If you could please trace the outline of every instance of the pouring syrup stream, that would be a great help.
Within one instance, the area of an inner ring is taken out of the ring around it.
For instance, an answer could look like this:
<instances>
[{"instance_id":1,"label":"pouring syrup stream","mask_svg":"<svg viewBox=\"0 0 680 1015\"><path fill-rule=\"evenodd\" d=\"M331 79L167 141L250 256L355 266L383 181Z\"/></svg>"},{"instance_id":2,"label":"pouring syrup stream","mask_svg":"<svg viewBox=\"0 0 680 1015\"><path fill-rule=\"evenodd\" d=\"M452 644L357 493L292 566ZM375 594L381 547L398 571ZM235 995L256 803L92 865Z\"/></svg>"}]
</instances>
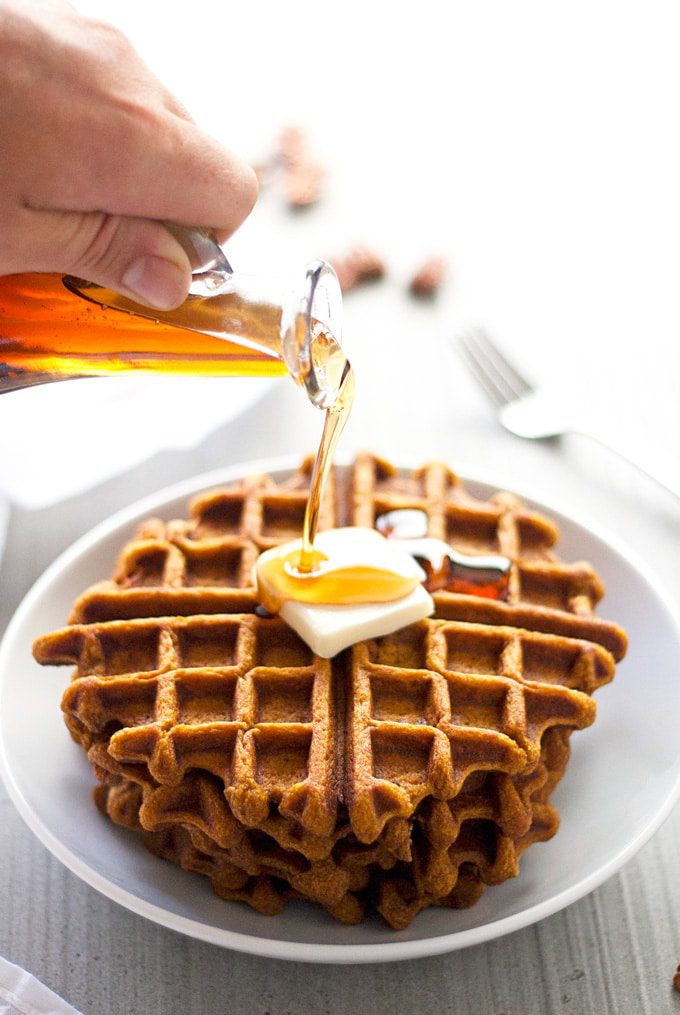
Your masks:
<instances>
[{"instance_id":1,"label":"pouring syrup stream","mask_svg":"<svg viewBox=\"0 0 680 1015\"><path fill-rule=\"evenodd\" d=\"M326 481L338 441L351 411L355 392L355 378L353 369L333 336L322 333L315 339L312 348L317 370L321 369L327 378L330 390L336 390L337 394L332 404L327 407L321 439L312 473L303 526L302 543L297 569L300 574L310 574L315 566L314 540L316 535L320 505Z\"/></svg>"}]
</instances>

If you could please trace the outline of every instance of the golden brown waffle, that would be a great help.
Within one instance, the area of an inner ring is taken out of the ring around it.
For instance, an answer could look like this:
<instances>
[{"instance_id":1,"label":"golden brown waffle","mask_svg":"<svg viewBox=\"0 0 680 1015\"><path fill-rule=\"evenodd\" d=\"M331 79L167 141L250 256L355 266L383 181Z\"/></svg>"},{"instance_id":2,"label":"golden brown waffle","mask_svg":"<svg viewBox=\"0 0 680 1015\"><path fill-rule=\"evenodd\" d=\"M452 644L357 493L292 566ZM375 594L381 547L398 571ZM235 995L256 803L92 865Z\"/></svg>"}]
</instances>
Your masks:
<instances>
[{"instance_id":1,"label":"golden brown waffle","mask_svg":"<svg viewBox=\"0 0 680 1015\"><path fill-rule=\"evenodd\" d=\"M78 738L87 746L90 738L108 737L108 752L115 761L145 765L149 775L161 785L178 785L187 770L200 769L222 779L232 811L245 825L254 826L268 817L271 804L315 835L329 835L334 827L337 798L333 732L337 727L330 687L330 662L317 659L283 621L250 616L200 617L106 623L66 628L51 641L54 660L78 661L80 674L68 688L62 705Z\"/></svg>"},{"instance_id":2,"label":"golden brown waffle","mask_svg":"<svg viewBox=\"0 0 680 1015\"><path fill-rule=\"evenodd\" d=\"M305 862L298 853L282 850L266 834L242 831L240 839L225 847L197 828L194 820L195 806L150 824L145 809L148 789L126 778L97 788L95 798L100 809L115 822L142 833L150 851L191 871L208 876L218 896L245 901L266 915L279 912L288 898L305 899L321 903L336 919L351 923L361 918L367 906L373 905L394 929L403 929L428 904L460 907L473 904L487 885L498 884L518 873L520 855L531 844L552 837L560 821L547 799L564 772L568 758L569 731L554 729L544 736L539 763L531 773L511 779L527 810L528 825L523 835L513 838L503 833L493 821L493 812L482 793L454 823L440 822L436 805L417 815L407 827L408 849L400 863L387 842L367 847L355 841L344 840L334 851L334 855L320 862ZM194 792L203 777L190 778Z\"/></svg>"},{"instance_id":3,"label":"golden brown waffle","mask_svg":"<svg viewBox=\"0 0 680 1015\"><path fill-rule=\"evenodd\" d=\"M362 842L373 842L389 818L406 817L427 797L453 799L473 772L517 773L536 762L542 733L553 725L579 729L594 721L594 704L584 691L611 678L614 668L602 647L510 628L480 628L473 625L425 621L398 634L357 646L344 662L348 672L339 676L332 694L331 662L315 658L282 621L249 615L128 621L66 627L38 645L38 658L78 663L77 676L64 694L63 705L71 729L86 748L106 740L109 757L121 763L140 765L160 785L178 785L188 770L207 771L221 779L232 813L246 826L258 826L273 809L317 837L333 833L338 802L346 803L352 830ZM555 656L550 683L539 683L522 673L521 658L527 651ZM345 708L337 708L337 697L347 690Z\"/></svg>"},{"instance_id":4,"label":"golden brown waffle","mask_svg":"<svg viewBox=\"0 0 680 1015\"><path fill-rule=\"evenodd\" d=\"M257 615L252 567L260 550L297 536L301 530L310 472L309 462L284 485L260 476L195 499L187 521L149 520L123 549L113 579L88 589L75 605L68 627L37 640L34 651L39 662L75 664L77 671L62 700L66 723L111 793L138 799L137 818L159 850L173 859L210 844L211 864L220 868L219 893L236 892L271 907L282 891L315 898L341 918L356 917L369 895L405 900L409 913L434 902L461 905L501 871L516 870L516 844L546 832L551 812L527 790L540 766L543 746L593 722L595 709L590 693L610 679L627 643L620 628L594 615L603 587L590 565L560 563L553 549L558 534L550 522L505 493L482 502L471 498L448 468L435 463L405 475L366 454L348 472L335 474L322 507L321 525L373 524L378 514L404 507L426 510L431 534L468 553L503 553L512 560L507 602L450 592L435 593L436 618L359 645L330 661L317 658L281 620ZM491 842L500 843L515 866L488 859ZM452 845L472 859L451 860Z\"/></svg>"},{"instance_id":5,"label":"golden brown waffle","mask_svg":"<svg viewBox=\"0 0 680 1015\"><path fill-rule=\"evenodd\" d=\"M517 629L425 620L393 635L355 646L348 681L350 704L347 714L345 795L354 832L361 841L372 842L390 816L408 816L427 796L446 801L456 797L471 774L486 772L516 774L537 763L542 734L551 727L583 728L593 722L596 706L586 693L613 677L613 663L607 651L589 643ZM543 660L540 674L523 661Z\"/></svg>"},{"instance_id":6,"label":"golden brown waffle","mask_svg":"<svg viewBox=\"0 0 680 1015\"><path fill-rule=\"evenodd\" d=\"M239 614L253 612L257 605L252 577L254 563L260 551L298 537L301 533L311 474L311 461L306 461L291 479L277 486L272 479L262 476L250 477L232 487L198 496L191 502L189 519L166 522L152 518L141 526L136 537L122 551L112 581L104 581L89 589L76 603L69 619L72 624L144 617L189 616L200 614ZM323 529L341 524L335 493L335 476L331 473L319 514L319 527Z\"/></svg>"},{"instance_id":7,"label":"golden brown waffle","mask_svg":"<svg viewBox=\"0 0 680 1015\"><path fill-rule=\"evenodd\" d=\"M499 884L519 874L519 860L529 845L549 840L559 828L559 814L547 801L565 771L569 756L569 731L554 728L543 737L540 762L532 773L512 779L515 790L527 809L527 827L522 835L512 837L503 832L481 804L475 814L463 822L440 820L441 815L430 810L422 823L420 837L415 840L413 864L400 864L389 876L379 879L376 889L376 908L394 929L404 929L422 909L430 905L465 909L477 901L487 886ZM435 805L440 811L443 805Z\"/></svg>"},{"instance_id":8,"label":"golden brown waffle","mask_svg":"<svg viewBox=\"0 0 680 1015\"><path fill-rule=\"evenodd\" d=\"M474 596L442 591L435 594L437 618L514 627L588 640L605 647L617 661L626 653L626 637L621 628L594 615L594 610L604 591L602 583L591 565L582 562L570 564L559 561L553 549L560 535L554 524L543 516L530 510L514 495L500 491L485 502L472 497L455 474L442 463L431 463L406 475L401 475L388 463L368 454L358 459L353 470L349 524L373 527L376 518L387 511L406 507L424 510L428 517L428 535L444 540L459 551L476 554L500 553L513 561L507 601L495 601Z\"/></svg>"}]
</instances>

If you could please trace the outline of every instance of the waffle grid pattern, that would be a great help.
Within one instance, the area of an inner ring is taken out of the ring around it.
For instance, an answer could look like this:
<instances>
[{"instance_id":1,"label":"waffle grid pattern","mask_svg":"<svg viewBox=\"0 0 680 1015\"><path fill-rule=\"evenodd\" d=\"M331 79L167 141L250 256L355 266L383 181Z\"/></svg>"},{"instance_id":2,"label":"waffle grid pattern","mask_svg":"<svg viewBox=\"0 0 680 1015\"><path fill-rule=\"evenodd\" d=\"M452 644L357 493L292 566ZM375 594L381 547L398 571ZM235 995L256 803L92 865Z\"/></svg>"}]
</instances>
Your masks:
<instances>
[{"instance_id":1,"label":"waffle grid pattern","mask_svg":"<svg viewBox=\"0 0 680 1015\"><path fill-rule=\"evenodd\" d=\"M263 912L277 912L288 898L312 898L338 919L353 922L373 907L393 926L402 927L427 905L463 906L474 903L485 887L515 875L524 848L555 833L559 818L547 799L566 766L570 734L594 722L593 691L613 678L615 661L625 653L624 632L593 612L604 588L589 564L564 564L555 556L556 528L508 493L475 501L446 467L435 462L405 476L371 455L363 455L346 475L334 476L322 507L321 525L371 524L385 511L408 507L426 511L430 534L467 553L502 553L512 560L507 602L497 602L457 593L437 592L435 618L357 646L331 661L318 659L280 619L259 617L251 575L258 552L299 535L310 476L309 460L283 485L259 476L193 500L188 521L148 520L122 551L112 580L91 587L76 603L68 626L37 641L34 651L40 662L77 667L62 701L66 724L86 752L98 780L97 803L112 820L143 833L151 851L209 877L218 895L245 900Z\"/></svg>"}]
</instances>

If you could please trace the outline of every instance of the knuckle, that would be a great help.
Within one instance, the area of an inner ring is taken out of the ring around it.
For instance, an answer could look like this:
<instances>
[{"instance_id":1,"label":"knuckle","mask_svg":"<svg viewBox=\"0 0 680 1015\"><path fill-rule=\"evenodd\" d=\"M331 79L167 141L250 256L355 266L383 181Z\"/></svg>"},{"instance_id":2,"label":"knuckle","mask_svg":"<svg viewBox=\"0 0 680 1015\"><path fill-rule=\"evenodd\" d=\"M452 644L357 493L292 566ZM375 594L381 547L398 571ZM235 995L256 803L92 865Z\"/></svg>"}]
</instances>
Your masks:
<instances>
[{"instance_id":1,"label":"knuckle","mask_svg":"<svg viewBox=\"0 0 680 1015\"><path fill-rule=\"evenodd\" d=\"M133 48L125 33L118 27L104 20L97 18L85 18L87 33L91 40L103 49L107 53L117 56L131 52Z\"/></svg>"},{"instance_id":2,"label":"knuckle","mask_svg":"<svg viewBox=\"0 0 680 1015\"><path fill-rule=\"evenodd\" d=\"M157 147L164 128L164 116L163 111L158 109L154 103L149 101L146 97L126 95L117 97L117 111L126 121L128 130L134 130L139 138L140 142Z\"/></svg>"}]
</instances>

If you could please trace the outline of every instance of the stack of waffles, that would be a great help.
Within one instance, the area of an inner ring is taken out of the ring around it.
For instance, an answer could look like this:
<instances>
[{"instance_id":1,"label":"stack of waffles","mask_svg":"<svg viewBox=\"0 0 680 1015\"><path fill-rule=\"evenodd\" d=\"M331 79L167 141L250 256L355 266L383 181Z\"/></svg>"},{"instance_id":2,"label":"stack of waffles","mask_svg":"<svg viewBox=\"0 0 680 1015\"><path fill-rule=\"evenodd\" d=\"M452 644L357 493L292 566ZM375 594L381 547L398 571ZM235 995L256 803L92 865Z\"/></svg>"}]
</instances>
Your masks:
<instances>
[{"instance_id":1,"label":"stack of waffles","mask_svg":"<svg viewBox=\"0 0 680 1015\"><path fill-rule=\"evenodd\" d=\"M253 566L260 551L300 535L310 479L310 462L282 484L262 475L196 498L185 521L148 520L122 550L113 579L89 588L76 603L67 627L38 639L34 651L41 663L76 665L63 699L64 718L74 739L83 747L97 777L96 803L108 818L141 834L150 851L209 878L218 896L245 901L263 913L276 914L289 898L314 900L340 921L357 922L373 908L394 928L404 928L424 906L471 906L486 888L516 875L521 854L530 844L551 838L559 823L549 796L566 769L571 733L594 722L593 691L610 680L627 644L623 631L593 614L603 586L589 564L560 562L552 549L559 535L553 524L505 492L483 502L472 497L448 468L435 462L405 475L368 453L331 477L322 508L320 526L371 525L384 512L411 507L427 512L430 534L469 554L503 554L513 562L505 600L447 591L435 592L435 616L390 635L357 644L330 661L316 657L280 619L261 615L253 582Z\"/></svg>"}]
</instances>

